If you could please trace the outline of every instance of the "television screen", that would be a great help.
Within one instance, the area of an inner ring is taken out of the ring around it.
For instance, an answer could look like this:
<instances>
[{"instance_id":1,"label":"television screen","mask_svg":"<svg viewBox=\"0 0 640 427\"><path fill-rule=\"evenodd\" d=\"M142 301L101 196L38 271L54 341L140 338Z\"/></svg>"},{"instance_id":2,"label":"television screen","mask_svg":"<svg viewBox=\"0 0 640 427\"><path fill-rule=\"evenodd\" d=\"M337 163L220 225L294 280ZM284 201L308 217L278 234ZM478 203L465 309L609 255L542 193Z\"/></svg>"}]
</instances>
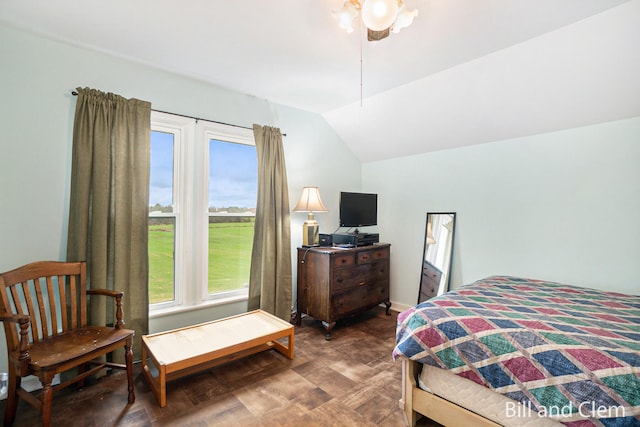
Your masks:
<instances>
[{"instance_id":1,"label":"television screen","mask_svg":"<svg viewBox=\"0 0 640 427\"><path fill-rule=\"evenodd\" d=\"M377 194L365 193L341 192L339 209L340 213L340 227L357 227L377 225Z\"/></svg>"}]
</instances>

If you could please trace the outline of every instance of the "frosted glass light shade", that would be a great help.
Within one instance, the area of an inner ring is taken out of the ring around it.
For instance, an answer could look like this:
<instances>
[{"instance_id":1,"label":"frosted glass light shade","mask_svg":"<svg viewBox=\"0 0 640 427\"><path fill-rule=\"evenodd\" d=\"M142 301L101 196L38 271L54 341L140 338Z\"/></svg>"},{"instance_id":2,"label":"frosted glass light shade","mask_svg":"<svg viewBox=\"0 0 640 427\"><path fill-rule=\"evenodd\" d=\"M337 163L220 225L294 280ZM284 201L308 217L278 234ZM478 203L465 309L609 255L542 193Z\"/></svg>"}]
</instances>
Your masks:
<instances>
[{"instance_id":1,"label":"frosted glass light shade","mask_svg":"<svg viewBox=\"0 0 640 427\"><path fill-rule=\"evenodd\" d=\"M396 19L398 12L398 7L397 0L364 0L362 6L362 20L366 27L375 31L381 31L390 27Z\"/></svg>"},{"instance_id":2,"label":"frosted glass light shade","mask_svg":"<svg viewBox=\"0 0 640 427\"><path fill-rule=\"evenodd\" d=\"M339 26L347 31L347 33L351 33L354 31L353 26L353 21L358 14L358 10L355 4L347 0L339 11L334 11L333 14L334 18L338 20Z\"/></svg>"},{"instance_id":3,"label":"frosted glass light shade","mask_svg":"<svg viewBox=\"0 0 640 427\"><path fill-rule=\"evenodd\" d=\"M414 19L418 14L418 9L410 10L403 4L400 8L396 19L392 26L391 30L393 33L397 33L403 28L405 28L411 25Z\"/></svg>"}]
</instances>

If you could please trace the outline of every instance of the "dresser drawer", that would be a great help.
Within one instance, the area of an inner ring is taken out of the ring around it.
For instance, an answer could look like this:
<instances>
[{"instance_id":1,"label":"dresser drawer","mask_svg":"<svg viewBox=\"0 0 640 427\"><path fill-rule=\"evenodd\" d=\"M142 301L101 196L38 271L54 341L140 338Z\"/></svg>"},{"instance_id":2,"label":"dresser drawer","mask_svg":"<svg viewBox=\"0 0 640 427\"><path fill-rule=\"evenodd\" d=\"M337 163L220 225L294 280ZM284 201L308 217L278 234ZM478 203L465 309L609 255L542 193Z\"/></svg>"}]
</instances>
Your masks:
<instances>
[{"instance_id":1,"label":"dresser drawer","mask_svg":"<svg viewBox=\"0 0 640 427\"><path fill-rule=\"evenodd\" d=\"M344 253L346 254L341 254L333 257L332 260L332 266L335 268L346 267L351 266L355 264L355 254L351 253Z\"/></svg>"},{"instance_id":2,"label":"dresser drawer","mask_svg":"<svg viewBox=\"0 0 640 427\"><path fill-rule=\"evenodd\" d=\"M381 280L385 280L389 278L389 265L390 265L388 260L384 260L382 261L375 262L371 265L371 269L370 273L372 280L377 281Z\"/></svg>"},{"instance_id":3,"label":"dresser drawer","mask_svg":"<svg viewBox=\"0 0 640 427\"><path fill-rule=\"evenodd\" d=\"M423 274L422 278L422 282L420 287L421 291L421 297L420 301L431 298L436 296L439 285L439 281L437 281L431 276Z\"/></svg>"},{"instance_id":4,"label":"dresser drawer","mask_svg":"<svg viewBox=\"0 0 640 427\"><path fill-rule=\"evenodd\" d=\"M357 263L360 264L367 264L372 262L373 258L373 251L367 250L369 251L362 251L357 254Z\"/></svg>"},{"instance_id":5,"label":"dresser drawer","mask_svg":"<svg viewBox=\"0 0 640 427\"><path fill-rule=\"evenodd\" d=\"M423 267L423 278L430 280L432 280L437 283L439 283L442 275L442 272L434 266L428 262L424 260Z\"/></svg>"},{"instance_id":6,"label":"dresser drawer","mask_svg":"<svg viewBox=\"0 0 640 427\"><path fill-rule=\"evenodd\" d=\"M336 294L331 297L331 307L334 314L338 316L345 315L352 311L356 311L362 308L376 305L389 300L389 281L383 281L360 287L351 289L341 293Z\"/></svg>"},{"instance_id":7,"label":"dresser drawer","mask_svg":"<svg viewBox=\"0 0 640 427\"><path fill-rule=\"evenodd\" d=\"M375 261L385 259L389 259L390 252L388 248L383 248L381 249L377 249L373 251L373 260Z\"/></svg>"},{"instance_id":8,"label":"dresser drawer","mask_svg":"<svg viewBox=\"0 0 640 427\"><path fill-rule=\"evenodd\" d=\"M389 252L388 248L383 248L379 249L369 250L359 252L357 255L357 264L364 264L374 262L379 260L388 259L389 257Z\"/></svg>"},{"instance_id":9,"label":"dresser drawer","mask_svg":"<svg viewBox=\"0 0 640 427\"><path fill-rule=\"evenodd\" d=\"M366 285L374 281L374 279L371 274L371 264L366 264L364 265L359 265L351 268L339 269L335 269L333 273L333 278L331 288L332 293L353 287Z\"/></svg>"}]
</instances>

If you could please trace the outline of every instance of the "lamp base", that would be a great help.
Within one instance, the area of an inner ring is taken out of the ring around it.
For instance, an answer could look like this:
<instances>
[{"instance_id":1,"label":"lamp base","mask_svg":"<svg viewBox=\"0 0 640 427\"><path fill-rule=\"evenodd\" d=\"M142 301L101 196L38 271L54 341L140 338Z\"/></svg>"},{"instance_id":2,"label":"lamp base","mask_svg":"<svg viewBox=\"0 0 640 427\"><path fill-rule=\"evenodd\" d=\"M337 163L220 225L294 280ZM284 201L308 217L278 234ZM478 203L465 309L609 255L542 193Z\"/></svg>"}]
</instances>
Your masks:
<instances>
[{"instance_id":1,"label":"lamp base","mask_svg":"<svg viewBox=\"0 0 640 427\"><path fill-rule=\"evenodd\" d=\"M307 220L303 224L303 246L306 247L319 246L319 223L315 220L312 212L309 212Z\"/></svg>"}]
</instances>

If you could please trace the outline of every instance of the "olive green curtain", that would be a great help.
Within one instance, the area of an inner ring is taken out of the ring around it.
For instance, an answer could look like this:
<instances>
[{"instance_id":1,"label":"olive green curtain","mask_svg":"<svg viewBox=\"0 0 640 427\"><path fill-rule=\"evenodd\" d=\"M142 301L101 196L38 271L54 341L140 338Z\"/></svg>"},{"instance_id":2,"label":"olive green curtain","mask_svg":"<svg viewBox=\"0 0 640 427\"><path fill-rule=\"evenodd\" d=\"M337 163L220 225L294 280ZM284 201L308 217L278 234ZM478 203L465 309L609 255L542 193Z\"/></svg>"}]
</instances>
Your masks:
<instances>
[{"instance_id":1,"label":"olive green curtain","mask_svg":"<svg viewBox=\"0 0 640 427\"><path fill-rule=\"evenodd\" d=\"M150 103L88 88L77 88L78 93L74 120L67 256L68 261L87 261L89 288L103 288L124 291L124 319L127 328L135 330L134 357L140 358L140 336L148 333L148 208L150 149ZM92 298L88 320L93 324L113 323L113 302L109 297Z\"/></svg>"},{"instance_id":2,"label":"olive green curtain","mask_svg":"<svg viewBox=\"0 0 640 427\"><path fill-rule=\"evenodd\" d=\"M278 128L255 125L253 127L258 163L258 190L254 236L251 263L248 306L249 310L262 309L284 320L290 320L292 304L292 276L290 230L290 210L284 153L281 133Z\"/></svg>"}]
</instances>

